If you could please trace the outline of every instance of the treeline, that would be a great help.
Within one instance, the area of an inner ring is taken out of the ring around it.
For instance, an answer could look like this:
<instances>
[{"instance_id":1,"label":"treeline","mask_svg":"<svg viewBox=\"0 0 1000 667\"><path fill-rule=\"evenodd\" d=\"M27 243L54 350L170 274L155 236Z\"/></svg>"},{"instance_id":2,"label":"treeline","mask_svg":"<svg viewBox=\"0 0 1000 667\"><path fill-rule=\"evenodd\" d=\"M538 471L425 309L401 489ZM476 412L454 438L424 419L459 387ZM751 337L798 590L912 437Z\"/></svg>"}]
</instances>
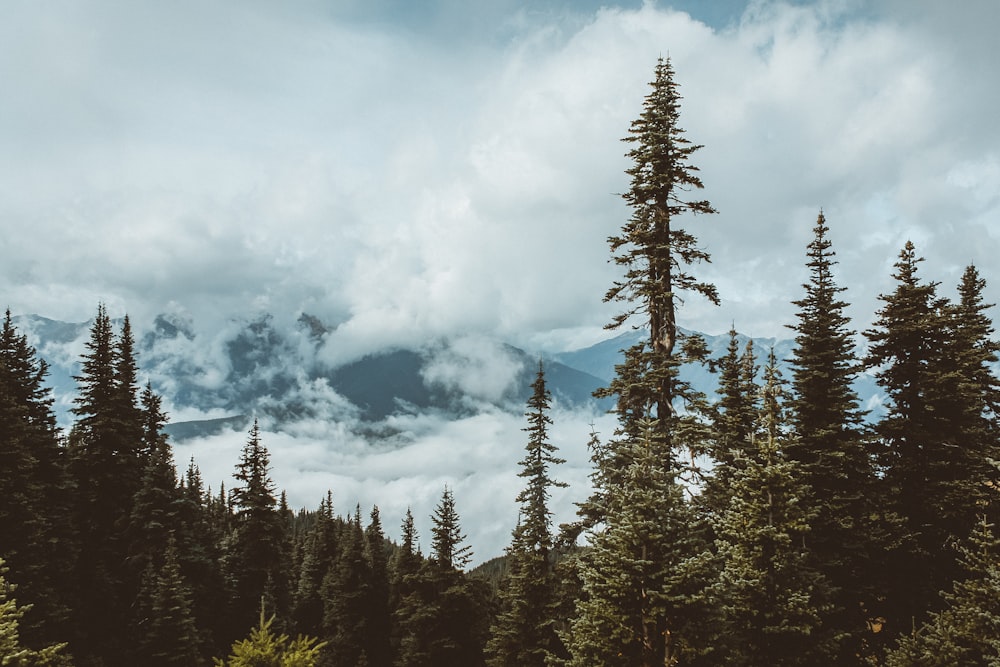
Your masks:
<instances>
[{"instance_id":1,"label":"treeline","mask_svg":"<svg viewBox=\"0 0 1000 667\"><path fill-rule=\"evenodd\" d=\"M345 518L335 515L331 493L312 511L292 512L270 478L268 454L255 421L234 472L235 486L215 493L206 488L194 462L178 477L159 399L148 385L139 391L129 320L116 333L104 307L99 308L81 364L75 422L66 439L60 438L43 382L47 367L13 325L9 311L4 321L0 354L0 554L8 570L0 593L11 607L0 607L0 630L11 630L9 645L0 644L4 664L149 665L203 665L228 654L233 644L265 621L272 640L285 633L323 639L315 651L323 665L474 664L485 642L491 593L488 585L461 572L469 557L450 489L445 489L432 520L431 554L421 555L411 514L406 514L398 547L386 538L376 506L364 520L359 507ZM47 657L27 651L23 662L5 662L26 647L48 647Z\"/></svg>"},{"instance_id":2,"label":"treeline","mask_svg":"<svg viewBox=\"0 0 1000 667\"><path fill-rule=\"evenodd\" d=\"M214 657L226 664L545 667L864 665L1000 665L1000 542L995 533L1000 454L996 341L980 274L970 265L951 299L918 274L921 260L910 242L902 249L859 358L825 217L820 212L804 255L808 275L796 310L790 378L782 378L773 354L761 360L732 333L726 355L711 359L702 338L680 334L676 318L685 297L720 301L715 287L693 274L710 257L680 220L713 213L692 160L698 149L679 126L680 98L670 61L661 60L641 114L628 132L631 217L608 243L623 276L604 296L623 307L609 327L642 326L650 336L627 350L611 384L598 394L615 398L616 431L591 436L593 494L579 505L578 520L554 531L548 501L561 461L548 438L550 398L540 366L527 407L519 516L505 559L480 578L462 572L468 561L453 496L446 488L433 518L431 554L423 558L408 514L397 545L386 539L377 510L337 517L329 494L315 511L292 513L268 476L268 455L255 424L237 466L234 489L209 492L193 464L177 479L158 398L149 386L139 391L128 319L117 334L100 308L81 368L75 426L60 440L43 383L46 367L6 317L0 359L0 548L17 591L0 587L0 621L21 634L0 631L0 640L27 649L23 664L57 664L71 654L79 665L200 665ZM866 369L874 374L886 399L882 416L868 420L852 385ZM694 390L678 373L683 364L705 364L719 373L718 394L710 398ZM14 595L31 610L5 605Z\"/></svg>"}]
</instances>

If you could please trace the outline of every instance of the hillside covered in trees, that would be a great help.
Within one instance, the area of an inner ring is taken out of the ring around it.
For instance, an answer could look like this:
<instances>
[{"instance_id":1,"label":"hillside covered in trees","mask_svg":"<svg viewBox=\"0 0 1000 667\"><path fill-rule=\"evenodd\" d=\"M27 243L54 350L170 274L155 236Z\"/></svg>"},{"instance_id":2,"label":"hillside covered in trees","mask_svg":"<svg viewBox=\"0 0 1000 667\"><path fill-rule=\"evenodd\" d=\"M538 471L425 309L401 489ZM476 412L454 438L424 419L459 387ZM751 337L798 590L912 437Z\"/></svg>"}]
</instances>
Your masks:
<instances>
[{"instance_id":1,"label":"hillside covered in trees","mask_svg":"<svg viewBox=\"0 0 1000 667\"><path fill-rule=\"evenodd\" d=\"M894 289L882 296L859 359L826 216L820 211L803 258L809 276L797 301L789 377L783 377L774 354L762 359L735 338L722 358L711 357L703 339L678 328L686 298L720 303L718 290L695 273L711 257L691 230L714 206L695 196L703 188L694 158L699 148L680 128L680 96L670 61L659 60L650 92L627 137L630 217L609 241L612 260L622 271L603 298L622 307L608 329L636 326L650 334L626 350L611 382L596 394L613 402L618 428L591 436L593 494L579 505L578 521L555 527L547 504L562 462L549 439L551 396L540 364L525 408L523 490L514 499L520 514L504 559L471 572L459 511L461 500L445 487L433 517L430 554L421 554L411 514L395 534L381 524L378 508L336 507L331 493L313 509L291 509L269 475L270 455L255 423L235 467L233 488L207 489L195 461L177 470L158 394L140 385L130 322L116 328L100 305L82 361L72 429L58 430L45 384L46 366L7 313L0 341L0 662L17 665L320 665L386 667L744 665L1000 665L1000 540L995 532L1000 454L996 342L979 272L969 265L953 294L920 276L921 259L912 242L902 247L893 268ZM882 417L867 420L852 385L864 368L872 371L887 399ZM717 395L700 394L678 372L683 364L704 364L719 375Z\"/></svg>"}]
</instances>

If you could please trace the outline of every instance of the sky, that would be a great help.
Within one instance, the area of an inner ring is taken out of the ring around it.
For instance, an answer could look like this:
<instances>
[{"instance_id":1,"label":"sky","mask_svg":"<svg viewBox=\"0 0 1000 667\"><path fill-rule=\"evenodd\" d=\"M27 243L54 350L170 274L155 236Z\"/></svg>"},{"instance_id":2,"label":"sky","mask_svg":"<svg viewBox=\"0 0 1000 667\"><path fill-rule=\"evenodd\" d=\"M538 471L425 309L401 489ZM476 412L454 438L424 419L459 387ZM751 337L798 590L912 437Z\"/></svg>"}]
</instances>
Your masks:
<instances>
[{"instance_id":1,"label":"sky","mask_svg":"<svg viewBox=\"0 0 1000 667\"><path fill-rule=\"evenodd\" d=\"M926 259L920 272L950 296L965 266L974 262L988 282L987 297L997 302L1000 195L1000 91L994 72L1000 57L1000 5L990 0L891 0L587 2L286 0L118 0L9 0L0 32L0 288L11 311L82 322L104 301L113 317L129 313L140 332L161 311L185 315L206 333L226 327L230 319L268 311L281 321L309 311L337 328L326 340L325 360L333 365L388 346L420 344L437 336L487 334L531 349L559 351L596 342L616 310L601 299L617 275L605 242L629 216L619 194L628 188L624 136L640 111L658 57L670 57L683 98L680 124L701 148L693 157L717 214L684 222L713 258L696 275L719 286L720 308L691 296L678 314L681 326L716 334L734 327L754 337L786 336L806 279L805 252L819 210L826 215L854 328L864 330L891 284L892 265L908 239ZM430 442L442 432L416 428Z\"/></svg>"}]
</instances>

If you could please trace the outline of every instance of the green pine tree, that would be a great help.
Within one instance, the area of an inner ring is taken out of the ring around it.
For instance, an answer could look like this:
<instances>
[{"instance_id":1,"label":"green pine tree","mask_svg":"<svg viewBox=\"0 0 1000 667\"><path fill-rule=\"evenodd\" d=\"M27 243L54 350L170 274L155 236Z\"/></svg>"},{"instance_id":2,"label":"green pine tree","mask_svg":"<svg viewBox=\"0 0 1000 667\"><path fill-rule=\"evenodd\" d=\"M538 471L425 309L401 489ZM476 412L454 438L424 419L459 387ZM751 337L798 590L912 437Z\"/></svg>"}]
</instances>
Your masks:
<instances>
[{"instance_id":1,"label":"green pine tree","mask_svg":"<svg viewBox=\"0 0 1000 667\"><path fill-rule=\"evenodd\" d=\"M526 415L529 425L524 429L529 435L519 475L527 480L527 484L517 497L520 507L520 521L514 531L512 544L507 555L509 574L506 588L500 592L501 612L495 621L487 648L488 664L494 667L544 667L548 656L564 656L565 651L555 630L556 618L556 581L553 570L553 539L551 531L551 513L548 508L550 488L567 486L552 479L548 468L566 462L555 455L556 448L548 440L548 427L553 423L549 416L551 396L546 386L543 366L540 361Z\"/></svg>"},{"instance_id":2,"label":"green pine tree","mask_svg":"<svg viewBox=\"0 0 1000 667\"><path fill-rule=\"evenodd\" d=\"M792 303L797 306L796 345L790 360L792 367L790 421L796 436L784 446L786 456L799 465L800 475L824 508L815 519L809 540L817 569L828 579L835 592L832 606L822 612L825 631L836 636L841 646L837 660L842 664L857 664L857 655L865 653L865 644L874 639L868 631L870 618L880 612L874 605L883 584L875 579L879 567L875 556L885 549L878 544L884 531L872 520L880 511L874 467L862 427L863 416L853 384L861 369L854 355L854 332L849 329L849 319L844 312L849 304L838 296L846 290L834 281L835 254L824 215L819 213L807 251L809 279L803 286L806 295Z\"/></svg>"},{"instance_id":3,"label":"green pine tree","mask_svg":"<svg viewBox=\"0 0 1000 667\"><path fill-rule=\"evenodd\" d=\"M20 639L21 625L28 608L18 605L14 595L17 587L6 580L6 575L8 570L3 560L0 558L0 664L13 667L70 667L73 663L67 652L65 643L51 645L37 650L25 647Z\"/></svg>"},{"instance_id":4,"label":"green pine tree","mask_svg":"<svg viewBox=\"0 0 1000 667\"><path fill-rule=\"evenodd\" d=\"M279 596L275 594L276 583L284 578L285 527L282 515L278 510L274 484L270 477L270 459L268 451L261 441L259 425L255 419L234 474L237 484L230 492L230 502L234 511L233 524L225 555L225 570L233 594L232 629L237 632L252 625L253 610L257 608L264 597L280 621L286 610L274 608Z\"/></svg>"},{"instance_id":5,"label":"green pine tree","mask_svg":"<svg viewBox=\"0 0 1000 667\"><path fill-rule=\"evenodd\" d=\"M216 658L214 662L215 667L316 667L319 663L320 653L324 645L315 638L301 635L291 640L288 635L276 633L272 628L276 617L265 618L263 607L261 607L259 624L253 629L248 637L233 643L229 657L225 660Z\"/></svg>"},{"instance_id":6,"label":"green pine tree","mask_svg":"<svg viewBox=\"0 0 1000 667\"><path fill-rule=\"evenodd\" d=\"M176 542L170 534L156 569L149 563L144 580L144 590L140 597L145 603L138 606L141 618L138 624L137 663L154 667L195 667L206 663L200 652L201 641L194 617L190 589L181 573Z\"/></svg>"},{"instance_id":7,"label":"green pine tree","mask_svg":"<svg viewBox=\"0 0 1000 667\"><path fill-rule=\"evenodd\" d=\"M718 580L709 590L724 618L717 628L712 657L717 664L752 667L833 664L834 644L823 634L822 619L830 594L825 577L814 569L806 546L811 538L811 526L820 514L808 487L803 481L799 463L786 458L785 449L794 439L784 434L781 380L772 349L765 371L760 437L755 437L746 462L736 470L730 489L731 494L727 509L716 519L717 556L723 565Z\"/></svg>"},{"instance_id":8,"label":"green pine tree","mask_svg":"<svg viewBox=\"0 0 1000 667\"><path fill-rule=\"evenodd\" d=\"M889 667L950 667L954 665L973 667L1000 667L1000 542L994 534L992 525L983 518L970 537L969 545L960 550L962 564L966 573L965 578L954 582L951 593L942 593L946 605L941 611L932 613L927 623L912 634L902 636L896 648L889 653L885 664Z\"/></svg>"}]
</instances>

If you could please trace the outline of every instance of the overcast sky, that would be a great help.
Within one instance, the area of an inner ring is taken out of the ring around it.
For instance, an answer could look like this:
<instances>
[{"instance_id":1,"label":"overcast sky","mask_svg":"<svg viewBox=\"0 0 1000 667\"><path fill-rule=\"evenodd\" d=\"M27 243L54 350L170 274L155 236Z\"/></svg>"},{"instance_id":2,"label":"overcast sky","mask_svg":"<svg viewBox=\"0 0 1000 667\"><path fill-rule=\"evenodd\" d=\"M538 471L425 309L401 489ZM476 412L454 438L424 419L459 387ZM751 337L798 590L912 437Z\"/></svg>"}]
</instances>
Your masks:
<instances>
[{"instance_id":1,"label":"overcast sky","mask_svg":"<svg viewBox=\"0 0 1000 667\"><path fill-rule=\"evenodd\" d=\"M715 334L735 326L752 337L786 336L805 273L804 252L820 207L827 217L856 329L867 327L902 245L910 238L927 261L920 270L951 295L965 265L977 263L997 301L1000 180L999 4L992 0L884 0L880 1L611 3L562 1L180 0L9 0L0 27L0 287L12 311L85 321L103 300L114 317L129 312L140 330L159 311L189 314L201 328L264 310L289 319L306 310L340 326L327 346L332 359L348 359L385 345L422 342L437 334L485 332L527 346L558 348L593 342L613 313L600 299L617 275L605 242L629 216L618 194L628 187L622 138L640 111L658 56L671 57L682 96L681 124L702 148L694 157L717 215L688 221L714 262L695 271L720 288L720 309L690 298L680 314L681 325Z\"/></svg>"}]
</instances>

